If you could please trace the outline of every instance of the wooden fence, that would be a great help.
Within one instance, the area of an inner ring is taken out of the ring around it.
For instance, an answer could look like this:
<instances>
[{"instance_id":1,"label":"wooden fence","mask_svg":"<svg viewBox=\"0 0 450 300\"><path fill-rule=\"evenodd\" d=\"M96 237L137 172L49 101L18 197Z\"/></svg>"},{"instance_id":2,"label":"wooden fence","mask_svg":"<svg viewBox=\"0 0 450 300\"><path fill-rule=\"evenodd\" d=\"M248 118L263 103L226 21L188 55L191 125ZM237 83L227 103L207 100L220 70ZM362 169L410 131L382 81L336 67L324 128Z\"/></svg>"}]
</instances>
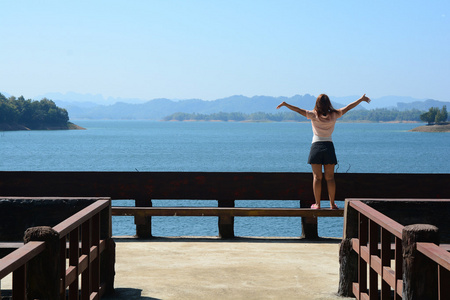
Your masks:
<instances>
[{"instance_id":1,"label":"wooden fence","mask_svg":"<svg viewBox=\"0 0 450 300\"><path fill-rule=\"evenodd\" d=\"M111 229L101 230L101 223L110 225L111 212L110 199L100 199L53 227L35 227L27 229L25 236L26 245L17 245L18 249L0 259L0 280L12 272L12 295L14 300L29 299L66 299L66 294L69 299L100 299L102 294L113 291L114 269L114 243L111 239ZM110 218L107 222L101 222L101 218ZM81 277L81 285L78 284Z\"/></svg>"},{"instance_id":2,"label":"wooden fence","mask_svg":"<svg viewBox=\"0 0 450 300\"><path fill-rule=\"evenodd\" d=\"M12 294L15 299L27 299L26 294L27 290L26 285L27 272L26 267L29 261L44 251L46 247L44 242L30 242L26 244L0 260L0 280L12 273ZM0 289L0 299L2 299L2 292Z\"/></svg>"},{"instance_id":3,"label":"wooden fence","mask_svg":"<svg viewBox=\"0 0 450 300\"><path fill-rule=\"evenodd\" d=\"M246 172L21 172L0 172L0 196L27 196L32 197L55 196L78 197L110 197L114 199L135 199L135 209L113 207L113 215L135 215L137 237L148 238L152 236L151 227L151 215L172 215L176 212L171 208L165 209L152 207L152 199L178 199L217 200L218 206L210 211L210 215L218 216L219 235L225 238L234 237L234 216L253 216L259 213L272 216L289 215L302 216L302 236L306 238L317 238L317 216L342 216L343 210L314 212L308 208L314 203L311 173L268 173ZM449 174L384 174L338 173L335 178L337 186L336 199L341 200L360 197L395 198L450 198L450 190L441 189L449 184ZM251 212L235 207L235 200L280 200L280 207L283 200L299 200L299 209L265 210L250 209ZM182 209L186 215L198 215L206 213L206 209ZM323 183L322 199L327 199L326 182ZM177 216L182 213L178 209Z\"/></svg>"},{"instance_id":4,"label":"wooden fence","mask_svg":"<svg viewBox=\"0 0 450 300\"><path fill-rule=\"evenodd\" d=\"M450 299L450 256L448 244L439 246L439 231L437 227L429 224L419 224L405 226L388 217L362 201L353 199L349 201L348 206L357 212L357 237L351 239L351 247L357 256L356 261L357 271L355 275L357 280L353 282L351 287L353 295L358 299ZM437 218L442 214L446 219L450 206L450 200L429 200L441 204L441 212L435 212ZM352 270L346 269L344 275L341 269L341 277L351 277ZM449 222L442 222L438 220L440 227L446 230ZM346 258L342 256L345 251L341 251L340 263L347 260L350 255ZM405 206L414 204L414 200L404 200ZM341 295L349 296L347 292L341 291ZM423 212L427 211L427 206L422 206ZM421 204L427 200L420 200Z\"/></svg>"}]
</instances>

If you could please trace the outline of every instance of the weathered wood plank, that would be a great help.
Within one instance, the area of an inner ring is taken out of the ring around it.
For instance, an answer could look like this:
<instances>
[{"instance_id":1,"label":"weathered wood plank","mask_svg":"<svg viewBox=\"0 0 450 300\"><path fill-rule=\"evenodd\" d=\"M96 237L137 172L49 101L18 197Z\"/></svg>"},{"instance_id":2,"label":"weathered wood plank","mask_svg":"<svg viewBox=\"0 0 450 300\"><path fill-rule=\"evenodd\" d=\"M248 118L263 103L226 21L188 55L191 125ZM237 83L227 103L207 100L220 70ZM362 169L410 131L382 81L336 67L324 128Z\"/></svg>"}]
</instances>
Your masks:
<instances>
[{"instance_id":1,"label":"weathered wood plank","mask_svg":"<svg viewBox=\"0 0 450 300\"><path fill-rule=\"evenodd\" d=\"M311 173L286 173L234 172L39 172L17 171L1 171L0 176L0 196L38 196L101 197L106 196L115 199L133 199L145 195L152 199L201 199L210 200L214 199L259 200L301 200L310 203L314 202ZM450 189L446 188L450 182L450 176L446 174L390 174L368 173L337 173L335 177L337 186L336 199L355 198L450 198ZM326 184L324 184L322 193L323 199L327 199Z\"/></svg>"},{"instance_id":2,"label":"weathered wood plank","mask_svg":"<svg viewBox=\"0 0 450 300\"><path fill-rule=\"evenodd\" d=\"M8 255L0 260L0 279L17 269L25 264L40 253L45 250L45 242L31 242L26 244Z\"/></svg>"},{"instance_id":3,"label":"weathered wood plank","mask_svg":"<svg viewBox=\"0 0 450 300\"><path fill-rule=\"evenodd\" d=\"M450 254L448 253L449 247L450 245L447 244L438 246L438 245L431 243L427 243L419 242L415 245L417 246L417 250L419 251L428 257L448 270L450 270Z\"/></svg>"},{"instance_id":4,"label":"weathered wood plank","mask_svg":"<svg viewBox=\"0 0 450 300\"><path fill-rule=\"evenodd\" d=\"M112 207L112 216L194 216L213 216L244 217L343 217L344 209L321 209L317 210L313 209L295 208L247 208L203 207Z\"/></svg>"},{"instance_id":5,"label":"weathered wood plank","mask_svg":"<svg viewBox=\"0 0 450 300\"><path fill-rule=\"evenodd\" d=\"M17 249L23 246L25 244L22 242L0 242L0 249Z\"/></svg>"},{"instance_id":6,"label":"weathered wood plank","mask_svg":"<svg viewBox=\"0 0 450 300\"><path fill-rule=\"evenodd\" d=\"M364 214L366 218L368 217L376 223L381 226L392 234L398 237L401 237L402 233L403 226L397 222L386 216L364 203L359 201L351 201L349 205L356 208L360 213Z\"/></svg>"}]
</instances>

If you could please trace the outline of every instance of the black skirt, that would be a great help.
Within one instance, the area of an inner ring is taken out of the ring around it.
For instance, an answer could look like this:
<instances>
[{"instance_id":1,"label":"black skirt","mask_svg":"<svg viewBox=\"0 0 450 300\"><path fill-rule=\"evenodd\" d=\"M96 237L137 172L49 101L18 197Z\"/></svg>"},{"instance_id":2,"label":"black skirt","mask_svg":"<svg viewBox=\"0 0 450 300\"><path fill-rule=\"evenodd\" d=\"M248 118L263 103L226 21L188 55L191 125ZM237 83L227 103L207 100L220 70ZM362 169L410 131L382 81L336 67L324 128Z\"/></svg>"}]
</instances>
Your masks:
<instances>
[{"instance_id":1,"label":"black skirt","mask_svg":"<svg viewBox=\"0 0 450 300\"><path fill-rule=\"evenodd\" d=\"M327 141L325 142L316 142L312 143L310 153L308 159L308 164L319 164L323 165L330 164L337 164L337 160L334 147L333 142Z\"/></svg>"}]
</instances>

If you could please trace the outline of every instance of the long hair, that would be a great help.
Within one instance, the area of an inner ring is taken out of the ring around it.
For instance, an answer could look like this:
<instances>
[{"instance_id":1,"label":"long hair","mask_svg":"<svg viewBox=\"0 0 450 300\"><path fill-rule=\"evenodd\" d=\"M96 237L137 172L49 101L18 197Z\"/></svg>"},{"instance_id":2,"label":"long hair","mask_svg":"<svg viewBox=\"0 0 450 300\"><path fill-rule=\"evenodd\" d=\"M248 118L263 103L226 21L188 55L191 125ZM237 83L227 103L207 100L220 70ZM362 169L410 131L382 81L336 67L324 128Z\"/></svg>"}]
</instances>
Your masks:
<instances>
[{"instance_id":1,"label":"long hair","mask_svg":"<svg viewBox=\"0 0 450 300\"><path fill-rule=\"evenodd\" d=\"M327 116L329 113L336 112L338 111L333 107L329 98L326 94L322 94L318 96L314 109L318 114L320 116Z\"/></svg>"}]
</instances>

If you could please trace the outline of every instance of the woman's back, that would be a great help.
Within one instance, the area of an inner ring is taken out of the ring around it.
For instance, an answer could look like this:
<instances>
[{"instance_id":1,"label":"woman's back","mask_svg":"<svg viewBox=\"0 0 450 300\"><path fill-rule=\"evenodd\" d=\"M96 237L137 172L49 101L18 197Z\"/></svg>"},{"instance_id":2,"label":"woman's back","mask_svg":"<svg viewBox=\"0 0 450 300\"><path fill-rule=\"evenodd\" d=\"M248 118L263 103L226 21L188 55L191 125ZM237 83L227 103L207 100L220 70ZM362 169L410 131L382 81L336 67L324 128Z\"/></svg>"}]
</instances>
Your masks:
<instances>
[{"instance_id":1,"label":"woman's back","mask_svg":"<svg viewBox=\"0 0 450 300\"><path fill-rule=\"evenodd\" d=\"M320 115L314 110L310 111L306 110L306 117L311 120L314 135L321 137L331 137L334 130L335 124L337 119L342 116L342 110L337 109L336 112L332 112L326 115L327 116Z\"/></svg>"}]
</instances>

